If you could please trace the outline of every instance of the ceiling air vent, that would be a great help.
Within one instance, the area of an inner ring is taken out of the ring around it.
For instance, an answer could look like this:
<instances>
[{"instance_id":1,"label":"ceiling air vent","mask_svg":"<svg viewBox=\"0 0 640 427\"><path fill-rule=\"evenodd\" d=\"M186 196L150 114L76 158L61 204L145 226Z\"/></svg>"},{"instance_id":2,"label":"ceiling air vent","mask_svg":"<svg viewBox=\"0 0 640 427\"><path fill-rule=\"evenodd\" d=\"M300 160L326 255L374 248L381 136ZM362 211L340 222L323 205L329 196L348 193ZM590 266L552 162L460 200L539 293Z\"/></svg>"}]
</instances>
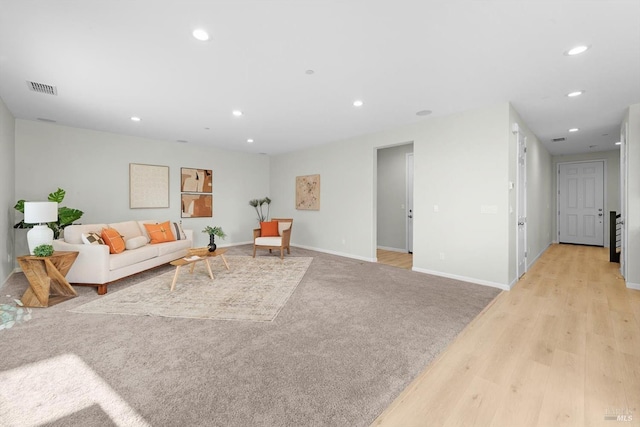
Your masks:
<instances>
[{"instance_id":1,"label":"ceiling air vent","mask_svg":"<svg viewBox=\"0 0 640 427\"><path fill-rule=\"evenodd\" d=\"M48 85L46 84L29 81L27 81L27 82L29 89L35 92L47 94L52 95L57 95L57 88L54 86Z\"/></svg>"},{"instance_id":2,"label":"ceiling air vent","mask_svg":"<svg viewBox=\"0 0 640 427\"><path fill-rule=\"evenodd\" d=\"M564 137L560 137L558 138L554 138L550 141L555 142L563 142L567 139Z\"/></svg>"}]
</instances>

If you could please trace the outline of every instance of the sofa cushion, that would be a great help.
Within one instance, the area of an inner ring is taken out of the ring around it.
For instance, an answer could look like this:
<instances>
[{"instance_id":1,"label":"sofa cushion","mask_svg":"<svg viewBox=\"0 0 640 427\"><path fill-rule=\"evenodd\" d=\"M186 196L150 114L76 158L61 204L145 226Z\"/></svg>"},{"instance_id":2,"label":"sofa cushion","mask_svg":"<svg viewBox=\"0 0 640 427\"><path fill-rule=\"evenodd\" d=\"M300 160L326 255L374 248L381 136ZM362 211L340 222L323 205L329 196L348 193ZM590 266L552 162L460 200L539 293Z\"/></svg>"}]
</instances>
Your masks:
<instances>
[{"instance_id":1,"label":"sofa cushion","mask_svg":"<svg viewBox=\"0 0 640 427\"><path fill-rule=\"evenodd\" d=\"M175 222L171 223L173 233L176 238L176 240L186 240L186 234L185 234L181 223L178 223Z\"/></svg>"},{"instance_id":2,"label":"sofa cushion","mask_svg":"<svg viewBox=\"0 0 640 427\"><path fill-rule=\"evenodd\" d=\"M82 233L87 233L94 232L100 234L103 228L107 228L107 224L76 224L65 227L63 235L65 243L76 244L83 244L82 237Z\"/></svg>"},{"instance_id":3,"label":"sofa cushion","mask_svg":"<svg viewBox=\"0 0 640 427\"><path fill-rule=\"evenodd\" d=\"M154 246L158 248L158 256L163 256L172 253L177 252L181 250L186 249L191 247L191 241L185 240L175 240L177 241L168 242L157 245Z\"/></svg>"},{"instance_id":4,"label":"sofa cushion","mask_svg":"<svg viewBox=\"0 0 640 427\"><path fill-rule=\"evenodd\" d=\"M123 221L125 222L114 223L108 224L109 228L113 228L118 231L125 241L134 237L143 235L142 231L141 231L137 221Z\"/></svg>"},{"instance_id":5,"label":"sofa cushion","mask_svg":"<svg viewBox=\"0 0 640 427\"><path fill-rule=\"evenodd\" d=\"M155 244L173 241L177 240L176 239L172 232L170 223L168 221L158 224L143 224L150 238L150 243Z\"/></svg>"},{"instance_id":6,"label":"sofa cushion","mask_svg":"<svg viewBox=\"0 0 640 427\"><path fill-rule=\"evenodd\" d=\"M145 245L145 246L132 250L127 250L118 254L109 255L109 269L114 270L132 265L158 256L157 246Z\"/></svg>"},{"instance_id":7,"label":"sofa cushion","mask_svg":"<svg viewBox=\"0 0 640 427\"><path fill-rule=\"evenodd\" d=\"M96 245L101 244L105 244L102 238L101 237L100 233L92 232L88 232L90 233L81 233L81 237L84 244Z\"/></svg>"},{"instance_id":8,"label":"sofa cushion","mask_svg":"<svg viewBox=\"0 0 640 427\"><path fill-rule=\"evenodd\" d=\"M116 229L110 228L104 228L102 231L101 236L104 242L108 245L110 250L110 254L119 254L125 250L125 243L122 237Z\"/></svg>"},{"instance_id":9,"label":"sofa cushion","mask_svg":"<svg viewBox=\"0 0 640 427\"><path fill-rule=\"evenodd\" d=\"M144 236L138 236L129 239L125 241L125 246L126 250L133 250L141 247L146 245L148 242L146 237Z\"/></svg>"}]
</instances>

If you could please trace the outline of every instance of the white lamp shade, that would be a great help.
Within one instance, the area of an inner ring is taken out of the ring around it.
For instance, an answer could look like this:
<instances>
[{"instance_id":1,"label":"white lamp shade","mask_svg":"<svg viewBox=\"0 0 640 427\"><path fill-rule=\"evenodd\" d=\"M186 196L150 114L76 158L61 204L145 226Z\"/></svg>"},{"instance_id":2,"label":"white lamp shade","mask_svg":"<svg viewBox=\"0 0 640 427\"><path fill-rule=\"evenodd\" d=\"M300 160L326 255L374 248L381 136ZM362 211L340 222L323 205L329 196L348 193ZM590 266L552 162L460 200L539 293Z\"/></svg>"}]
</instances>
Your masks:
<instances>
[{"instance_id":1,"label":"white lamp shade","mask_svg":"<svg viewBox=\"0 0 640 427\"><path fill-rule=\"evenodd\" d=\"M39 224L43 223L54 222L58 220L58 202L24 202L24 222L28 224Z\"/></svg>"}]
</instances>

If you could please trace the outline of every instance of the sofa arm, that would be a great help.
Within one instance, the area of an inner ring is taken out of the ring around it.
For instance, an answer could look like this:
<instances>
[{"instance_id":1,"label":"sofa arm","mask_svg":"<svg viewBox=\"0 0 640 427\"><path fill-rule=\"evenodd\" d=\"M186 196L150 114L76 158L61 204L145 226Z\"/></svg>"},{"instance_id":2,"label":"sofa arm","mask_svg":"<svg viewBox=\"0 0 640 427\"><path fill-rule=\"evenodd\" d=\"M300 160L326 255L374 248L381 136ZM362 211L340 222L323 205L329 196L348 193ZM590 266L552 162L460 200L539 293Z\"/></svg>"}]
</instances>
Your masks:
<instances>
[{"instance_id":1,"label":"sofa arm","mask_svg":"<svg viewBox=\"0 0 640 427\"><path fill-rule=\"evenodd\" d=\"M67 280L71 283L98 284L103 284L108 282L109 266L109 247L105 245L69 244L63 240L53 240L54 251L72 251L79 252L78 256L66 276Z\"/></svg>"}]
</instances>

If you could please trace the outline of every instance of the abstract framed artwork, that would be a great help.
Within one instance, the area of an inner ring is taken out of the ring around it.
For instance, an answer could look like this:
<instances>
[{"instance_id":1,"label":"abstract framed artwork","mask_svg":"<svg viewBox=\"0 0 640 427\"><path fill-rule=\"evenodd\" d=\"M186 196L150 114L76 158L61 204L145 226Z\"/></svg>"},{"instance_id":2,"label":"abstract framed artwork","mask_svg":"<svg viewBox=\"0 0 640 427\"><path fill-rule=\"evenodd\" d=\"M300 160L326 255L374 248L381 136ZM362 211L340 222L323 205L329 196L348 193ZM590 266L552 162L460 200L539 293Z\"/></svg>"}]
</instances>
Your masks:
<instances>
[{"instance_id":1,"label":"abstract framed artwork","mask_svg":"<svg viewBox=\"0 0 640 427\"><path fill-rule=\"evenodd\" d=\"M212 217L213 211L213 199L212 195L202 194L183 193L181 196L181 217L184 218Z\"/></svg>"},{"instance_id":2,"label":"abstract framed artwork","mask_svg":"<svg viewBox=\"0 0 640 427\"><path fill-rule=\"evenodd\" d=\"M296 209L301 210L320 210L320 177L319 173L314 175L300 176L296 177Z\"/></svg>"},{"instance_id":3,"label":"abstract framed artwork","mask_svg":"<svg viewBox=\"0 0 640 427\"><path fill-rule=\"evenodd\" d=\"M130 209L145 208L169 208L169 166L152 165L131 163L129 164L130 190Z\"/></svg>"},{"instance_id":4,"label":"abstract framed artwork","mask_svg":"<svg viewBox=\"0 0 640 427\"><path fill-rule=\"evenodd\" d=\"M189 168L182 167L181 170L181 192L200 193L212 193L213 184L212 179L212 170Z\"/></svg>"}]
</instances>

